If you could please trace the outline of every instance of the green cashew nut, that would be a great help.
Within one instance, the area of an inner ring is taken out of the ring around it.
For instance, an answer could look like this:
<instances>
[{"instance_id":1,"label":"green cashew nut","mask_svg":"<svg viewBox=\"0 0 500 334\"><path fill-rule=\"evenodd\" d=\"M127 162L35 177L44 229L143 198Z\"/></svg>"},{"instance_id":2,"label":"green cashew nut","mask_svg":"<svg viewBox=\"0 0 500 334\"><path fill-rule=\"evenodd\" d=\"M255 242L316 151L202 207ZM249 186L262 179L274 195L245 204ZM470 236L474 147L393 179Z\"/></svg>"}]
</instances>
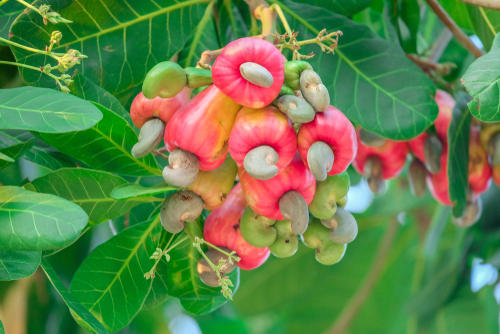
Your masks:
<instances>
[{"instance_id":1,"label":"green cashew nut","mask_svg":"<svg viewBox=\"0 0 500 334\"><path fill-rule=\"evenodd\" d=\"M187 86L190 88L197 88L210 85L213 81L211 71L207 69L203 69L194 67L185 67L185 71L187 78Z\"/></svg>"},{"instance_id":2,"label":"green cashew nut","mask_svg":"<svg viewBox=\"0 0 500 334\"><path fill-rule=\"evenodd\" d=\"M311 221L307 230L303 235L303 241L306 246L310 248L316 249L315 257L318 262L324 265L332 265L339 262L343 257L345 253L347 245L345 244L337 244L330 240L329 235L329 229L322 225L318 220L315 219Z\"/></svg>"},{"instance_id":3,"label":"green cashew nut","mask_svg":"<svg viewBox=\"0 0 500 334\"><path fill-rule=\"evenodd\" d=\"M203 256L197 263L197 272L201 281L208 286L213 287L220 286L220 281L216 273L210 266ZM228 257L215 249L211 249L206 252L206 255L216 267L222 260L223 265L221 269L221 274L223 275L231 272L235 267L234 261L230 261ZM221 249L229 253L232 252L228 249L221 246Z\"/></svg>"},{"instance_id":4,"label":"green cashew nut","mask_svg":"<svg viewBox=\"0 0 500 334\"><path fill-rule=\"evenodd\" d=\"M250 150L245 156L243 165L246 172L255 178L264 180L272 178L278 174L278 168L275 164L279 161L279 155L273 147L266 145L261 145Z\"/></svg>"},{"instance_id":5,"label":"green cashew nut","mask_svg":"<svg viewBox=\"0 0 500 334\"><path fill-rule=\"evenodd\" d=\"M441 168L441 155L443 151L443 145L440 140L436 135L430 135L426 140L424 144L424 154L426 159L425 164L430 173L434 174L438 173Z\"/></svg>"},{"instance_id":6,"label":"green cashew nut","mask_svg":"<svg viewBox=\"0 0 500 334\"><path fill-rule=\"evenodd\" d=\"M289 87L285 85L284 84L281 88L279 96L288 95L293 95L294 97L295 93L294 90Z\"/></svg>"},{"instance_id":7,"label":"green cashew nut","mask_svg":"<svg viewBox=\"0 0 500 334\"><path fill-rule=\"evenodd\" d=\"M305 200L301 194L297 191L291 190L286 193L280 198L279 203L280 212L285 219L290 221L292 230L296 234L302 234L307 228L309 221L309 212L307 204Z\"/></svg>"},{"instance_id":8,"label":"green cashew nut","mask_svg":"<svg viewBox=\"0 0 500 334\"><path fill-rule=\"evenodd\" d=\"M285 62L285 75L284 84L293 90L300 90L300 76L303 70L311 70L312 66L308 62L300 60L293 60L291 61Z\"/></svg>"},{"instance_id":9,"label":"green cashew nut","mask_svg":"<svg viewBox=\"0 0 500 334\"><path fill-rule=\"evenodd\" d=\"M277 237L274 243L270 246L270 250L273 255L277 257L282 258L293 256L296 252L298 248L298 239L296 234L292 230L292 225L290 221L283 220L285 221L277 221L274 226L277 232Z\"/></svg>"},{"instance_id":10,"label":"green cashew nut","mask_svg":"<svg viewBox=\"0 0 500 334\"><path fill-rule=\"evenodd\" d=\"M342 208L338 208L334 216L327 220L321 220L321 222L325 227L330 228L329 236L332 241L336 243L342 244L346 244L352 242L356 237L358 232L358 228L357 223L355 219L351 213L346 210Z\"/></svg>"},{"instance_id":11,"label":"green cashew nut","mask_svg":"<svg viewBox=\"0 0 500 334\"><path fill-rule=\"evenodd\" d=\"M277 236L277 229L273 226L276 222L275 220L262 216L256 213L249 207L247 207L240 221L240 230L244 239L250 244L256 247L268 247L272 245L276 240Z\"/></svg>"},{"instance_id":12,"label":"green cashew nut","mask_svg":"<svg viewBox=\"0 0 500 334\"><path fill-rule=\"evenodd\" d=\"M338 206L345 206L346 196L350 186L350 179L348 174L346 172L332 176L328 176L326 180L318 183L314 197L312 201L309 205L309 209L312 215L319 219L330 219L335 213Z\"/></svg>"},{"instance_id":13,"label":"green cashew nut","mask_svg":"<svg viewBox=\"0 0 500 334\"><path fill-rule=\"evenodd\" d=\"M326 143L322 141L316 141L309 147L307 155L307 160L308 166L315 179L319 181L324 181L327 177L333 166L334 160L334 155L333 151L330 146Z\"/></svg>"},{"instance_id":14,"label":"green cashew nut","mask_svg":"<svg viewBox=\"0 0 500 334\"><path fill-rule=\"evenodd\" d=\"M241 63L240 68L239 67L241 76L251 83L260 87L268 88L273 85L274 79L272 75L266 68L259 64L252 62L246 62L242 64Z\"/></svg>"},{"instance_id":15,"label":"green cashew nut","mask_svg":"<svg viewBox=\"0 0 500 334\"><path fill-rule=\"evenodd\" d=\"M312 121L315 116L315 112L312 106L305 100L294 95L282 95L276 102L278 109L283 113L288 116L293 123L307 123Z\"/></svg>"},{"instance_id":16,"label":"green cashew nut","mask_svg":"<svg viewBox=\"0 0 500 334\"><path fill-rule=\"evenodd\" d=\"M165 61L157 64L147 73L143 83L142 90L143 93L146 98L151 99L156 97L167 98L173 97L183 90L187 83L187 78L185 70L177 63L169 61Z\"/></svg>"}]
</instances>

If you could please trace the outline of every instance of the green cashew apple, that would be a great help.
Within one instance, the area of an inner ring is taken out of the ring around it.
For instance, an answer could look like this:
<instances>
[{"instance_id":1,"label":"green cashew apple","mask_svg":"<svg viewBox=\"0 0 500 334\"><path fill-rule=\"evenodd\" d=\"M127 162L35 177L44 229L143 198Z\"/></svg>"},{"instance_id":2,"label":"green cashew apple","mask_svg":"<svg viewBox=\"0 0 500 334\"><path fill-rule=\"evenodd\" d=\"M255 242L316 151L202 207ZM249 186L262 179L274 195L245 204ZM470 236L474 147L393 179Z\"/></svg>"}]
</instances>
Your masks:
<instances>
[{"instance_id":1,"label":"green cashew apple","mask_svg":"<svg viewBox=\"0 0 500 334\"><path fill-rule=\"evenodd\" d=\"M315 194L313 199L309 206L310 213L318 219L328 219L332 218L336 211L338 206L345 206L346 196L350 186L350 179L348 174L345 172L332 176L328 176L326 180L321 182L318 182Z\"/></svg>"},{"instance_id":2,"label":"green cashew apple","mask_svg":"<svg viewBox=\"0 0 500 334\"><path fill-rule=\"evenodd\" d=\"M298 249L298 238L296 234L292 230L291 221L281 220L283 221L277 221L274 226L277 232L277 237L274 243L269 247L271 251L274 256L281 258L289 257L294 255Z\"/></svg>"},{"instance_id":3,"label":"green cashew apple","mask_svg":"<svg viewBox=\"0 0 500 334\"><path fill-rule=\"evenodd\" d=\"M249 207L247 207L241 219L240 224L240 230L244 239L250 244L256 247L269 247L276 241L277 237L277 230L274 226L276 221L258 214Z\"/></svg>"},{"instance_id":4,"label":"green cashew apple","mask_svg":"<svg viewBox=\"0 0 500 334\"><path fill-rule=\"evenodd\" d=\"M306 246L310 248L316 249L315 257L318 262L324 265L332 265L338 263L343 257L345 253L347 245L335 243L329 239L330 230L321 224L321 222L316 219L312 219L307 230L303 235L303 241Z\"/></svg>"}]
</instances>

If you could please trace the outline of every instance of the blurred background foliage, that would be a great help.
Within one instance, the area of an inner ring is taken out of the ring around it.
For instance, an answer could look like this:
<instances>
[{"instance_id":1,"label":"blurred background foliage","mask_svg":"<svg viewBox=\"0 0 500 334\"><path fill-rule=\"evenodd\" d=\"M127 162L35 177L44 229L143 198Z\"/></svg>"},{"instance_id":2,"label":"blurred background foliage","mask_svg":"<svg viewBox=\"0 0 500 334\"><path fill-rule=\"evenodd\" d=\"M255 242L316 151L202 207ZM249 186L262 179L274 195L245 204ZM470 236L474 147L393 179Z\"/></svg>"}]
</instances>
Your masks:
<instances>
[{"instance_id":1,"label":"blurred background foliage","mask_svg":"<svg viewBox=\"0 0 500 334\"><path fill-rule=\"evenodd\" d=\"M329 268L314 261L314 252L302 246L295 256L285 259L272 258L260 268L251 272L241 271L240 285L234 300L208 315L192 316L185 313L176 298L167 297L160 301L148 300L146 306L122 333L292 333L430 333L468 334L473 333L499 333L499 308L494 296L494 286L484 284L500 264L500 228L500 189L493 185L483 196L483 214L478 224L468 229L457 228L451 221L451 209L438 205L429 194L418 200L410 194L405 173L391 183L387 192L372 201L359 177L352 171L351 176L354 184L360 182L352 191L349 200L352 206L370 204L369 208L357 214L359 234L340 263ZM345 14L367 25L381 37L400 45L406 52L424 54L429 51L437 38L449 38L439 62L450 62L456 65L441 84L454 87L473 58L459 43L446 34L444 27L431 11L421 9L416 1L358 1ZM40 269L33 276L19 281L0 282L0 318L16 333L25 326L28 333L85 333L75 322L59 296ZM107 240L123 227L123 217L107 224L98 225L69 248L49 257L50 263L57 263L57 274L67 286L74 272L93 248ZM487 51L493 40L480 18L485 15L500 26L500 13L487 10L479 13L477 8L452 0L441 0L442 4L467 33L477 35ZM223 1L233 14L234 21L225 23L225 15L201 37L204 47L212 45L214 34L222 44L238 35L246 35L245 5L240 1ZM45 168L34 163L26 156L1 170L0 183L6 185L20 185L47 172ZM16 68L0 65L0 88L16 87L23 84ZM152 209L152 205L144 204L131 211L130 222L144 220ZM346 1L316 0L308 3L324 6L339 13ZM475 257L495 266L472 271ZM8 47L0 45L0 59L14 59ZM480 291L471 291L471 280L479 281ZM127 106L127 98L121 98L122 102Z\"/></svg>"}]
</instances>

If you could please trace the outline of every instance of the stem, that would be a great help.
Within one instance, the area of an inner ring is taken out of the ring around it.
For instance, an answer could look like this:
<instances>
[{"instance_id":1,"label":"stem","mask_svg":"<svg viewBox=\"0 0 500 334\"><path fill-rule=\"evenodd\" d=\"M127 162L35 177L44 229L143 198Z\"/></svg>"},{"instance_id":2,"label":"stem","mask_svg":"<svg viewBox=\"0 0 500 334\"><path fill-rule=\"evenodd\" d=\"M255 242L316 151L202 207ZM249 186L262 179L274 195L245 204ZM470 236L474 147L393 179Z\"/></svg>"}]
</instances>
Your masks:
<instances>
[{"instance_id":1,"label":"stem","mask_svg":"<svg viewBox=\"0 0 500 334\"><path fill-rule=\"evenodd\" d=\"M345 332L355 317L357 313L371 293L384 269L398 228L398 223L396 219L392 219L389 224L380 243L370 269L360 287L348 303L341 314L328 332L332 334L340 334Z\"/></svg>"},{"instance_id":2,"label":"stem","mask_svg":"<svg viewBox=\"0 0 500 334\"><path fill-rule=\"evenodd\" d=\"M42 71L40 68L28 65L15 62L5 61L0 60L0 64L10 65L18 67L21 67L29 69L40 72L50 77L55 80L59 83L60 78L55 75L51 73L47 73Z\"/></svg>"},{"instance_id":3,"label":"stem","mask_svg":"<svg viewBox=\"0 0 500 334\"><path fill-rule=\"evenodd\" d=\"M288 35L291 36L293 34L288 22L281 8L276 4L274 4L270 6L278 15L283 26Z\"/></svg>"},{"instance_id":4,"label":"stem","mask_svg":"<svg viewBox=\"0 0 500 334\"><path fill-rule=\"evenodd\" d=\"M484 54L483 51L476 47L470 39L458 26L443 8L436 0L425 0L431 8L438 17L447 27L464 47L477 58L478 58Z\"/></svg>"},{"instance_id":5,"label":"stem","mask_svg":"<svg viewBox=\"0 0 500 334\"><path fill-rule=\"evenodd\" d=\"M29 47L12 41L4 38L0 37L0 41L18 48L20 48L31 52L49 56L57 60L57 56L62 56L65 54L61 53L54 53L34 48Z\"/></svg>"},{"instance_id":6,"label":"stem","mask_svg":"<svg viewBox=\"0 0 500 334\"><path fill-rule=\"evenodd\" d=\"M500 10L500 2L497 0L459 0L465 3L477 6L488 8L496 10Z\"/></svg>"},{"instance_id":7,"label":"stem","mask_svg":"<svg viewBox=\"0 0 500 334\"><path fill-rule=\"evenodd\" d=\"M34 11L41 15L40 11L35 7L25 1L21 0L16 0L17 2Z\"/></svg>"},{"instance_id":8,"label":"stem","mask_svg":"<svg viewBox=\"0 0 500 334\"><path fill-rule=\"evenodd\" d=\"M155 155L159 156L168 161L168 156L162 153L158 150L157 149L154 153Z\"/></svg>"},{"instance_id":9,"label":"stem","mask_svg":"<svg viewBox=\"0 0 500 334\"><path fill-rule=\"evenodd\" d=\"M450 30L446 29L444 29L440 34L438 40L433 44L431 48L429 57L428 59L433 62L438 62L453 36L453 35Z\"/></svg>"},{"instance_id":10,"label":"stem","mask_svg":"<svg viewBox=\"0 0 500 334\"><path fill-rule=\"evenodd\" d=\"M218 247L201 238L197 237L195 237L195 243L203 244L203 243L212 248L227 256L233 260L237 262L239 262L240 261L239 257L235 256L234 253L235 252L229 253Z\"/></svg>"},{"instance_id":11,"label":"stem","mask_svg":"<svg viewBox=\"0 0 500 334\"><path fill-rule=\"evenodd\" d=\"M169 252L170 251L186 240L188 237L189 236L184 236L183 238L175 243L171 246L165 250L165 252ZM168 244L172 241L174 236L176 235L174 234L173 234L170 241L169 242L166 247L168 247Z\"/></svg>"}]
</instances>

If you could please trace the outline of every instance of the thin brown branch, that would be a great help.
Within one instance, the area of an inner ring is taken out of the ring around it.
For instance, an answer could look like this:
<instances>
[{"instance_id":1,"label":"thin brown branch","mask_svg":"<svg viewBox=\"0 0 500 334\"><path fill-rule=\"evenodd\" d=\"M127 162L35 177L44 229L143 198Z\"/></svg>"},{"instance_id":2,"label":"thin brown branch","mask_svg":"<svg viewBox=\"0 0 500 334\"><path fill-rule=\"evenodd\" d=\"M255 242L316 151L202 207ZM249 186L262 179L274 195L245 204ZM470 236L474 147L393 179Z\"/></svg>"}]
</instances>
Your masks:
<instances>
[{"instance_id":1,"label":"thin brown branch","mask_svg":"<svg viewBox=\"0 0 500 334\"><path fill-rule=\"evenodd\" d=\"M500 1L496 0L459 0L465 3L477 6L488 8L496 10L500 10Z\"/></svg>"},{"instance_id":2,"label":"thin brown branch","mask_svg":"<svg viewBox=\"0 0 500 334\"><path fill-rule=\"evenodd\" d=\"M469 37L463 32L448 14L439 3L435 0L426 0L427 3L438 17L446 26L453 34L462 45L471 53L477 58L483 55L483 51L476 47Z\"/></svg>"},{"instance_id":3,"label":"thin brown branch","mask_svg":"<svg viewBox=\"0 0 500 334\"><path fill-rule=\"evenodd\" d=\"M365 301L370 295L384 270L398 227L397 219L392 219L389 224L381 241L380 241L378 249L373 261L370 269L360 287L344 309L331 328L326 332L333 334L341 334L346 331L357 314L357 313Z\"/></svg>"}]
</instances>

